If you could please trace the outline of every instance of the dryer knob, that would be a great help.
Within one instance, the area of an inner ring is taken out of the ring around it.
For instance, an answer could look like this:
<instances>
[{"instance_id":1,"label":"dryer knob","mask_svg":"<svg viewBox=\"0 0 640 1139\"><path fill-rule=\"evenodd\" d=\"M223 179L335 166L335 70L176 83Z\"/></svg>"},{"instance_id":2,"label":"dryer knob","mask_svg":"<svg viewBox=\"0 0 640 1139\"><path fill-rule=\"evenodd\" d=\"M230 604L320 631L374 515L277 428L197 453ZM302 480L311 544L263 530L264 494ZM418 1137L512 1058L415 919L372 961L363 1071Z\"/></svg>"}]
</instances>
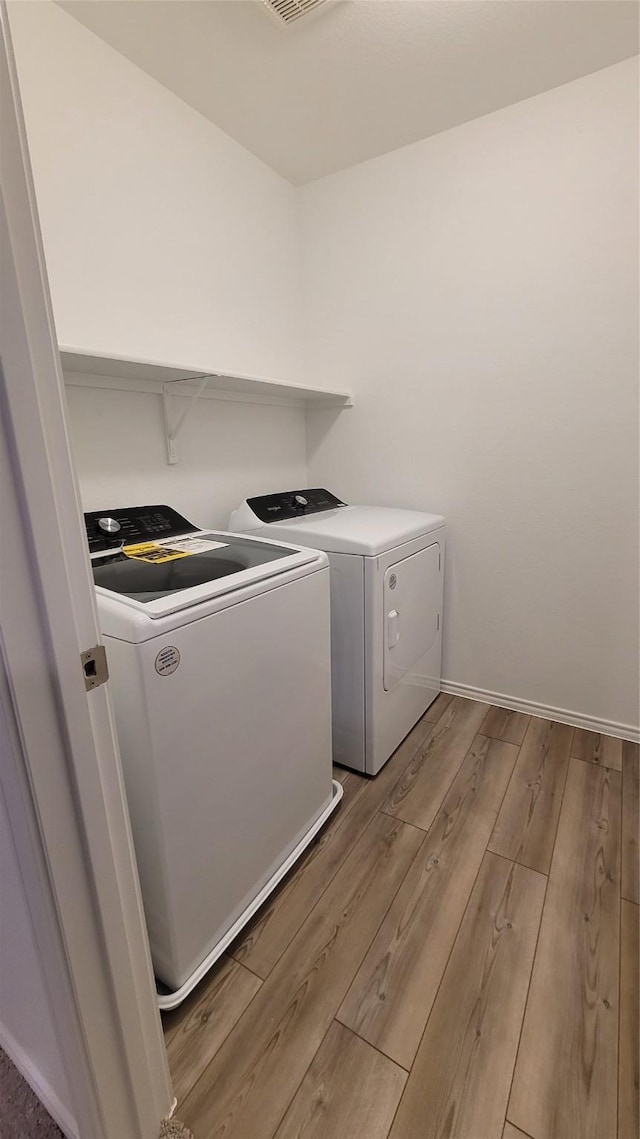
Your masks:
<instances>
[{"instance_id":1,"label":"dryer knob","mask_svg":"<svg viewBox=\"0 0 640 1139\"><path fill-rule=\"evenodd\" d=\"M109 517L100 517L97 522L98 529L104 534L113 535L118 533L121 529L121 525L115 518Z\"/></svg>"},{"instance_id":2,"label":"dryer knob","mask_svg":"<svg viewBox=\"0 0 640 1139\"><path fill-rule=\"evenodd\" d=\"M293 498L293 506L299 509L304 509L308 504L308 500L304 496L300 494L296 494Z\"/></svg>"}]
</instances>

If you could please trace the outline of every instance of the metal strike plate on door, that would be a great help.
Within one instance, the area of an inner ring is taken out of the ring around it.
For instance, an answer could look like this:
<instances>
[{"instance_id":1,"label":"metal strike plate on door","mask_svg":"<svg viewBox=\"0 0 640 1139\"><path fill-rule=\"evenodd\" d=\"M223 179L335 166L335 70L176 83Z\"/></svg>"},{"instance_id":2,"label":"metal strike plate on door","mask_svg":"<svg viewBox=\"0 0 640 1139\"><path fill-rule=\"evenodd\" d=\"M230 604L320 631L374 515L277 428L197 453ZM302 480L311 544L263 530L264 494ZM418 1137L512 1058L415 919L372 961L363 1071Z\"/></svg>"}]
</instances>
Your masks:
<instances>
[{"instance_id":1,"label":"metal strike plate on door","mask_svg":"<svg viewBox=\"0 0 640 1139\"><path fill-rule=\"evenodd\" d=\"M97 645L90 649L84 650L81 654L81 662L84 674L85 690L90 691L102 685L108 680L109 676L105 646Z\"/></svg>"}]
</instances>

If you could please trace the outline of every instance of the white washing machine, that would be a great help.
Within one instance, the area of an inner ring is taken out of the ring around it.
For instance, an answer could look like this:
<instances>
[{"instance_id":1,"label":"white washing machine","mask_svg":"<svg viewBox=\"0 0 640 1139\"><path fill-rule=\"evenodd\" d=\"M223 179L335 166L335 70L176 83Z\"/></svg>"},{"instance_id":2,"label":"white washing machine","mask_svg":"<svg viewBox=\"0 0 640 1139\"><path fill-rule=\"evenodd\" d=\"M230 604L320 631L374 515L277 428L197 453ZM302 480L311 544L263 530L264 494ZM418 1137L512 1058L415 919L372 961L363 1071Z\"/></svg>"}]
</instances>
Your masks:
<instances>
[{"instance_id":1,"label":"white washing machine","mask_svg":"<svg viewBox=\"0 0 640 1139\"><path fill-rule=\"evenodd\" d=\"M85 514L101 627L106 648L124 774L154 969L166 989L159 1001L161 1008L173 1008L194 987L310 842L342 796L331 775L329 567L325 554L246 536L200 531L168 506L158 505Z\"/></svg>"},{"instance_id":2,"label":"white washing machine","mask_svg":"<svg viewBox=\"0 0 640 1139\"><path fill-rule=\"evenodd\" d=\"M445 522L442 516L401 509L347 505L325 489L314 488L246 499L231 516L230 527L327 551L331 569L331 604L333 735L334 760L339 764L375 775L440 691L445 537Z\"/></svg>"}]
</instances>

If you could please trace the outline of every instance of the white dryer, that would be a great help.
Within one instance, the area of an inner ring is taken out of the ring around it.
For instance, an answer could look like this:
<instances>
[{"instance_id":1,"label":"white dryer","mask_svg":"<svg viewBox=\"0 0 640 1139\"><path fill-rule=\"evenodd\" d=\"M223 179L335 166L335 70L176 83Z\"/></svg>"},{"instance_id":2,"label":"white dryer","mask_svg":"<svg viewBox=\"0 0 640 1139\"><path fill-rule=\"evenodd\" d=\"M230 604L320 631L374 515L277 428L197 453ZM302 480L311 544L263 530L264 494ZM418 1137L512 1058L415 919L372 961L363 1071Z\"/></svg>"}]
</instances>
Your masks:
<instances>
[{"instance_id":1,"label":"white dryer","mask_svg":"<svg viewBox=\"0 0 640 1139\"><path fill-rule=\"evenodd\" d=\"M169 991L158 1000L162 1009L176 1006L197 983L309 843L341 797L341 788L331 778L329 571L326 555L252 537L201 531L167 506L157 505L85 514L101 628L106 646L121 755L155 975Z\"/></svg>"},{"instance_id":2,"label":"white dryer","mask_svg":"<svg viewBox=\"0 0 640 1139\"><path fill-rule=\"evenodd\" d=\"M402 509L347 505L325 489L313 488L246 499L232 515L229 527L328 552L331 571L331 652L334 762L375 775L440 691L441 667L445 522L443 516Z\"/></svg>"}]
</instances>

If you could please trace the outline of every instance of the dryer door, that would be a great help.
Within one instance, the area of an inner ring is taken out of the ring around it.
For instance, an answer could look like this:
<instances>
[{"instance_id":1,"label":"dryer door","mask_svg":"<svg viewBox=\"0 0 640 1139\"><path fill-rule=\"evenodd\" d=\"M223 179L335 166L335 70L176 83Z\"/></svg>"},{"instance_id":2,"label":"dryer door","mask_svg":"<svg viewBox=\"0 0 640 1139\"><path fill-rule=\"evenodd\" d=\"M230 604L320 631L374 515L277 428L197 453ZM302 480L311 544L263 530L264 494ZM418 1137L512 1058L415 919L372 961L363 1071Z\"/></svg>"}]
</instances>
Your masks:
<instances>
[{"instance_id":1,"label":"dryer door","mask_svg":"<svg viewBox=\"0 0 640 1139\"><path fill-rule=\"evenodd\" d=\"M436 543L391 565L384 574L384 689L389 692L428 653L438 636L440 619L441 580L440 575L440 544Z\"/></svg>"}]
</instances>

